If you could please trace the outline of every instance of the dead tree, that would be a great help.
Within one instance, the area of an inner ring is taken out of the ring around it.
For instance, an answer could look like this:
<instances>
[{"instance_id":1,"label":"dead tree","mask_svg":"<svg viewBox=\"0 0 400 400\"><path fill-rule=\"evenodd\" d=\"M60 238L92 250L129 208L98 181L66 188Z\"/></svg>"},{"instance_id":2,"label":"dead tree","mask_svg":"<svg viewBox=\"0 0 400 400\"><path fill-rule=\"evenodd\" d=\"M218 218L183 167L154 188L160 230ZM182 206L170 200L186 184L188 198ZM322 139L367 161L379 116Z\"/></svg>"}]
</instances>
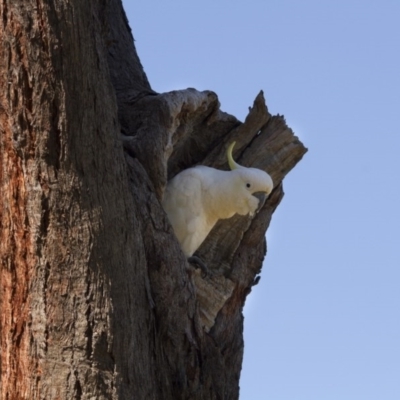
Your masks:
<instances>
[{"instance_id":1,"label":"dead tree","mask_svg":"<svg viewBox=\"0 0 400 400\"><path fill-rule=\"evenodd\" d=\"M238 399L243 350L243 304L258 276L266 250L265 235L273 213L283 196L282 179L307 151L279 116L270 116L261 93L256 98L244 123L220 110L217 95L211 91L199 92L193 89L160 94L152 90L136 53L131 32L120 0L3 0L0 5L1 20L0 95L1 162L0 167L0 287L1 399ZM235 156L239 163L267 170L275 181L275 189L256 218L236 217L219 223L198 251L212 271L212 277L204 278L187 263L160 204L167 180L183 169L199 163L227 170L224 154L227 144L237 140Z\"/></svg>"}]
</instances>

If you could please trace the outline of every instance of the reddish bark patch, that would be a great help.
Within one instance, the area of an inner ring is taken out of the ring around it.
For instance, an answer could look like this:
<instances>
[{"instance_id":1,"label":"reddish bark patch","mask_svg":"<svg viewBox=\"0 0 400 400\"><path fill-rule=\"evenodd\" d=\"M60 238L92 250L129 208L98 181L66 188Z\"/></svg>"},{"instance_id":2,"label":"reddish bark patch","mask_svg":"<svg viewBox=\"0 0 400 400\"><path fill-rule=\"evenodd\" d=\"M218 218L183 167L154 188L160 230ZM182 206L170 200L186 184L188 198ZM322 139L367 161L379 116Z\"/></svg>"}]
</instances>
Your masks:
<instances>
[{"instance_id":1,"label":"reddish bark patch","mask_svg":"<svg viewBox=\"0 0 400 400\"><path fill-rule=\"evenodd\" d=\"M30 378L34 369L30 355L30 302L29 289L35 270L36 259L35 248L32 231L36 227L30 226L29 219L27 180L29 173L28 161L34 152L30 120L32 108L31 96L32 90L28 81L27 50L27 33L13 12L3 5L1 11L0 37L2 44L0 54L0 130L1 138L0 161L0 288L0 334L1 356L0 362L1 382L0 399L16 399L29 397Z\"/></svg>"},{"instance_id":2,"label":"reddish bark patch","mask_svg":"<svg viewBox=\"0 0 400 400\"><path fill-rule=\"evenodd\" d=\"M34 272L35 259L26 210L27 201L26 196L25 179L21 160L10 146L11 140L11 132L2 131L2 135L8 137L3 142L1 172L1 187L2 199L0 206L1 227L0 232L0 258L2 266L0 271L1 293L1 347L3 355L1 359L1 385L3 398L8 399L7 393L18 393L23 397L26 389L21 383L26 382L31 370L29 352L29 289L30 281ZM4 176L6 170L8 176Z\"/></svg>"}]
</instances>

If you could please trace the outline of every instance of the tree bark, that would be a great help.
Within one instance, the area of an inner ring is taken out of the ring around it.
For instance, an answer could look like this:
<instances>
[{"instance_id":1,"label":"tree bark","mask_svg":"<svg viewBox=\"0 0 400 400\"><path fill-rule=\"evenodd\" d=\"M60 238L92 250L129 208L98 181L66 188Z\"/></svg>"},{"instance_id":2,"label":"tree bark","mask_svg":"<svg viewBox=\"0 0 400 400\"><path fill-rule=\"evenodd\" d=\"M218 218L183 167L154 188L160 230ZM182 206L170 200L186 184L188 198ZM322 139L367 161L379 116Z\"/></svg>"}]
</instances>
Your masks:
<instances>
[{"instance_id":1,"label":"tree bark","mask_svg":"<svg viewBox=\"0 0 400 400\"><path fill-rule=\"evenodd\" d=\"M243 304L257 279L266 250L265 235L273 213L283 196L282 180L307 151L280 116L270 116L261 91L244 123L220 110L216 93L191 89L161 94L152 90L140 63L120 0L11 0L0 2L1 23L0 96L1 161L0 166L0 345L1 399L238 399L243 349ZM160 204L167 180L183 169L199 163L226 170L225 149L232 140L237 140L235 156L239 163L269 171L276 187L255 219L238 216L219 222L198 251L213 272L205 279L187 263Z\"/></svg>"}]
</instances>

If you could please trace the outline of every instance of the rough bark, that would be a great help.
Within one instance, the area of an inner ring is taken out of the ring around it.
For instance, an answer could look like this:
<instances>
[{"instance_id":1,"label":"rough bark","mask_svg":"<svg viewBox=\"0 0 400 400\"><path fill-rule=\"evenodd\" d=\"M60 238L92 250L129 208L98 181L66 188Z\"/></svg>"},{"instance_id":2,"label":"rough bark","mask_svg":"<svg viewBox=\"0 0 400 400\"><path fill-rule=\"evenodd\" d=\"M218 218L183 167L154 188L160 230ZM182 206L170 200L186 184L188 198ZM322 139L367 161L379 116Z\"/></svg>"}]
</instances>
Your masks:
<instances>
[{"instance_id":1,"label":"rough bark","mask_svg":"<svg viewBox=\"0 0 400 400\"><path fill-rule=\"evenodd\" d=\"M85 1L77 0L3 0L0 4L0 52L0 158L0 291L1 399L238 399L243 349L243 304L259 274L266 249L265 232L283 195L282 180L307 151L280 117L268 114L262 93L258 94L244 124L220 110L216 93L191 89L161 94L151 89L134 47L133 40L120 0ZM204 279L187 263L160 204L167 180L183 169L198 163L226 169L225 149L232 140L236 140L235 156L239 163L267 170L274 179L275 189L256 218L236 217L219 223L198 251L212 269L212 276Z\"/></svg>"}]
</instances>

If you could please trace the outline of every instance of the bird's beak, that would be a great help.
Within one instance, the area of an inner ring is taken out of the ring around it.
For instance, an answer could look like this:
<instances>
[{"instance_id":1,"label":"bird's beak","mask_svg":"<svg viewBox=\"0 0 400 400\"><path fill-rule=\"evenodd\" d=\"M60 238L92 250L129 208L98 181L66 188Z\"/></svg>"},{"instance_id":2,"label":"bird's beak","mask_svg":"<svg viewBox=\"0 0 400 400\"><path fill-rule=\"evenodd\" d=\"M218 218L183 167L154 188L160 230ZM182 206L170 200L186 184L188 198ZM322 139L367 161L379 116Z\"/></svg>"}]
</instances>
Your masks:
<instances>
[{"instance_id":1,"label":"bird's beak","mask_svg":"<svg viewBox=\"0 0 400 400\"><path fill-rule=\"evenodd\" d=\"M259 198L259 204L256 211L256 215L259 212L264 205L267 198L268 197L266 193L264 192L256 192L252 195L255 196L258 200Z\"/></svg>"}]
</instances>

